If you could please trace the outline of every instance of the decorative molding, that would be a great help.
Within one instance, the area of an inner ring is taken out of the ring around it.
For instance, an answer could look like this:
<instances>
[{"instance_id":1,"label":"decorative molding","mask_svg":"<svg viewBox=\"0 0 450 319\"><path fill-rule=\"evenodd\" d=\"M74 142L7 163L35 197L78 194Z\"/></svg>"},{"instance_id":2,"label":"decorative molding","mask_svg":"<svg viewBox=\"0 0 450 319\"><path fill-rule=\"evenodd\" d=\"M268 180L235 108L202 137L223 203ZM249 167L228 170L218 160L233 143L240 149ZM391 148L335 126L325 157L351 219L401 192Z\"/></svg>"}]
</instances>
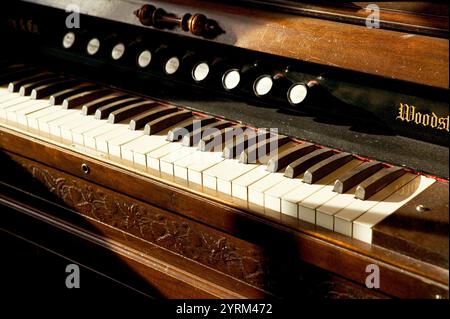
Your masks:
<instances>
[{"instance_id":1,"label":"decorative molding","mask_svg":"<svg viewBox=\"0 0 450 319\"><path fill-rule=\"evenodd\" d=\"M160 213L158 209L152 210L139 203L131 201L120 195L113 196L104 192L100 189L87 184L81 184L77 180L54 176L50 171L33 165L22 164L33 177L41 183L52 193L62 200L67 205L83 215L88 216L113 227L120 229L192 260L196 261L258 287L264 286L263 280L264 276L263 261L256 251L242 248L235 245L226 237L203 231L193 224L166 214Z\"/></svg>"},{"instance_id":2,"label":"decorative molding","mask_svg":"<svg viewBox=\"0 0 450 319\"><path fill-rule=\"evenodd\" d=\"M288 248L273 247L274 251L266 252L258 247L239 247L239 242L212 230L211 232L204 226L188 222L181 217L174 216L157 208L152 209L149 205L137 201L116 193L105 191L98 187L87 182L72 178L55 170L37 166L28 162L21 162L22 166L41 184L71 208L79 213L126 232L191 260L195 261L250 284L280 296L297 295L308 297L331 298L370 298L375 295L343 280L337 280L327 272L304 264L293 258L288 262L289 258L285 253ZM284 291L286 284L293 292ZM268 252L270 259L263 254Z\"/></svg>"}]
</instances>

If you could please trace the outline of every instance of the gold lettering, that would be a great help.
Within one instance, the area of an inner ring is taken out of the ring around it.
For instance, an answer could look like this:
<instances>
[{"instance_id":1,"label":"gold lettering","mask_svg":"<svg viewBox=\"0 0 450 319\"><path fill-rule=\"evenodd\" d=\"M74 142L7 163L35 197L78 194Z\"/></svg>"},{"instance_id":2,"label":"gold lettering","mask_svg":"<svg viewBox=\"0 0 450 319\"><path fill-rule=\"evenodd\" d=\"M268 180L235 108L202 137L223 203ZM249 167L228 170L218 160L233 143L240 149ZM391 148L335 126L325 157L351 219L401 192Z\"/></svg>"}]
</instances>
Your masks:
<instances>
[{"instance_id":1,"label":"gold lettering","mask_svg":"<svg viewBox=\"0 0 450 319\"><path fill-rule=\"evenodd\" d=\"M418 111L415 115L415 120L413 121L417 124L421 124L422 122L422 114L419 112Z\"/></svg>"},{"instance_id":2,"label":"gold lettering","mask_svg":"<svg viewBox=\"0 0 450 319\"><path fill-rule=\"evenodd\" d=\"M420 123L424 126L429 126L430 122L430 115L428 114L424 114L422 118L422 123Z\"/></svg>"},{"instance_id":3,"label":"gold lettering","mask_svg":"<svg viewBox=\"0 0 450 319\"><path fill-rule=\"evenodd\" d=\"M407 122L414 121L415 117L415 106L410 106L406 104L407 108L407 113L406 120Z\"/></svg>"},{"instance_id":4,"label":"gold lettering","mask_svg":"<svg viewBox=\"0 0 450 319\"><path fill-rule=\"evenodd\" d=\"M399 115L395 118L398 119L399 119L403 121L405 120L405 114L404 116L405 110L405 105L402 103L400 103L399 111Z\"/></svg>"},{"instance_id":5,"label":"gold lettering","mask_svg":"<svg viewBox=\"0 0 450 319\"><path fill-rule=\"evenodd\" d=\"M441 130L447 129L446 128L446 118L439 118L439 124L438 129Z\"/></svg>"},{"instance_id":6,"label":"gold lettering","mask_svg":"<svg viewBox=\"0 0 450 319\"><path fill-rule=\"evenodd\" d=\"M400 103L399 109L398 110L398 114L396 118L398 120L409 122L413 122L418 125L421 125L425 127L431 126L429 127L440 130L444 130L449 131L450 121L450 116L444 117L439 117L433 112L430 114L423 114L417 111L415 106L404 103Z\"/></svg>"},{"instance_id":7,"label":"gold lettering","mask_svg":"<svg viewBox=\"0 0 450 319\"><path fill-rule=\"evenodd\" d=\"M437 115L433 112L432 111L432 116L430 125L432 128L436 128L438 125L438 119Z\"/></svg>"}]
</instances>

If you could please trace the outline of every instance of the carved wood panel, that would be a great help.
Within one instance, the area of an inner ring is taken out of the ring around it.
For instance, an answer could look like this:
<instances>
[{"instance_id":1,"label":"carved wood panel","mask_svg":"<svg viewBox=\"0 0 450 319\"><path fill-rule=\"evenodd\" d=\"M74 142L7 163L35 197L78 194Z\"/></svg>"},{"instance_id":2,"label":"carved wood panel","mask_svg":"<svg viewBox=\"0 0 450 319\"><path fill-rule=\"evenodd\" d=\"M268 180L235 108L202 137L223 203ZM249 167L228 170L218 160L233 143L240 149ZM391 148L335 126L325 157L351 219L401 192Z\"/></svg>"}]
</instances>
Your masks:
<instances>
[{"instance_id":1,"label":"carved wood panel","mask_svg":"<svg viewBox=\"0 0 450 319\"><path fill-rule=\"evenodd\" d=\"M320 269L302 263L288 253L289 247L273 247L269 249L244 241L172 213L66 174L54 169L26 160L20 159L20 164L35 180L72 209L81 214L118 229L191 260L197 262L278 296L304 296L326 298L366 298L381 297L376 292L372 292Z\"/></svg>"},{"instance_id":2,"label":"carved wood panel","mask_svg":"<svg viewBox=\"0 0 450 319\"><path fill-rule=\"evenodd\" d=\"M54 176L50 171L39 167L25 164L25 168L52 193L64 201L68 206L73 208L80 213L122 230L165 248L173 252L211 267L240 279L246 282L259 287L263 286L263 262L257 251L236 246L225 237L207 232L187 222L162 213L157 209L150 210L140 203L127 200L122 196L109 194L94 186L82 183L74 179Z\"/></svg>"}]
</instances>

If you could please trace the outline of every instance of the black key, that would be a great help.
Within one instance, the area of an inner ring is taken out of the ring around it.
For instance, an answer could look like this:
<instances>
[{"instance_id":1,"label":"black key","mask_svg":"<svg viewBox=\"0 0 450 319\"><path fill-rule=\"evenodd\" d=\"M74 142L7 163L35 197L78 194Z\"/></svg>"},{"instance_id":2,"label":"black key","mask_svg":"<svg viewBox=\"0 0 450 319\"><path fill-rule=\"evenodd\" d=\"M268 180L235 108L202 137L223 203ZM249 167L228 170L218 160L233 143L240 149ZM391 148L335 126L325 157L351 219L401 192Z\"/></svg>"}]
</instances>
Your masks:
<instances>
[{"instance_id":1,"label":"black key","mask_svg":"<svg viewBox=\"0 0 450 319\"><path fill-rule=\"evenodd\" d=\"M310 168L305 172L302 180L306 183L312 184L319 180L325 176L336 170L353 159L352 155L348 153L340 153L332 156L326 159L321 161Z\"/></svg>"},{"instance_id":2,"label":"black key","mask_svg":"<svg viewBox=\"0 0 450 319\"><path fill-rule=\"evenodd\" d=\"M145 127L146 124L151 122L152 121L168 114L177 112L179 110L175 107L169 107L165 108L146 112L134 118L130 121L129 128L131 130L137 130Z\"/></svg>"},{"instance_id":3,"label":"black key","mask_svg":"<svg viewBox=\"0 0 450 319\"><path fill-rule=\"evenodd\" d=\"M31 98L34 99L40 99L44 98L61 91L64 90L68 89L76 85L80 84L80 80L72 79L66 79L62 78L62 79L56 82L40 86L33 89L31 93Z\"/></svg>"},{"instance_id":4,"label":"black key","mask_svg":"<svg viewBox=\"0 0 450 319\"><path fill-rule=\"evenodd\" d=\"M5 65L2 64L0 68L1 68L0 73L0 80L6 75L8 75L25 70L26 69L31 67L23 64Z\"/></svg>"},{"instance_id":5,"label":"black key","mask_svg":"<svg viewBox=\"0 0 450 319\"><path fill-rule=\"evenodd\" d=\"M224 150L222 156L227 159L232 159L240 155L245 151L251 146L257 143L260 143L271 137L273 135L268 131L261 131L263 130L255 131L247 128L244 134L232 142L225 144Z\"/></svg>"},{"instance_id":6,"label":"black key","mask_svg":"<svg viewBox=\"0 0 450 319\"><path fill-rule=\"evenodd\" d=\"M245 127L240 125L236 125L238 126L229 127L205 136L203 136L198 145L198 149L205 152L213 150L216 147L223 144L228 142L236 137L242 136L245 129Z\"/></svg>"},{"instance_id":7,"label":"black key","mask_svg":"<svg viewBox=\"0 0 450 319\"><path fill-rule=\"evenodd\" d=\"M379 171L369 178L361 183L361 184L356 187L355 197L359 199L365 200L369 198L373 195L392 182L406 173L405 169L398 167L392 167Z\"/></svg>"},{"instance_id":8,"label":"black key","mask_svg":"<svg viewBox=\"0 0 450 319\"><path fill-rule=\"evenodd\" d=\"M26 84L35 82L40 80L49 78L55 75L47 72L40 72L42 73L32 75L28 77L19 79L11 82L9 83L8 88L9 92L14 93L20 92L19 91L21 86L25 85Z\"/></svg>"},{"instance_id":9,"label":"black key","mask_svg":"<svg viewBox=\"0 0 450 319\"><path fill-rule=\"evenodd\" d=\"M95 113L95 118L98 119L104 119L108 118L111 113L119 109L138 102L142 102L143 100L142 98L134 97L130 97L125 99L121 100L108 104L105 105L97 109Z\"/></svg>"},{"instance_id":10,"label":"black key","mask_svg":"<svg viewBox=\"0 0 450 319\"><path fill-rule=\"evenodd\" d=\"M166 115L153 121L146 124L144 128L144 134L148 135L152 135L167 129L180 122L192 117L192 112L187 110L183 110L170 114Z\"/></svg>"},{"instance_id":11,"label":"black key","mask_svg":"<svg viewBox=\"0 0 450 319\"><path fill-rule=\"evenodd\" d=\"M50 96L50 104L53 105L59 105L63 103L64 99L65 99L83 92L91 90L97 88L97 86L93 84L88 83L84 83L84 84L77 85L76 87L70 88L60 92L54 94Z\"/></svg>"},{"instance_id":12,"label":"black key","mask_svg":"<svg viewBox=\"0 0 450 319\"><path fill-rule=\"evenodd\" d=\"M3 65L3 62L1 68L1 73L4 74L13 71L22 70L25 68L30 67L29 65L21 64L16 64L10 65L12 64Z\"/></svg>"},{"instance_id":13,"label":"black key","mask_svg":"<svg viewBox=\"0 0 450 319\"><path fill-rule=\"evenodd\" d=\"M0 74L0 85L8 84L12 81L16 81L23 78L32 76L43 72L43 70L39 68L35 67L26 67L22 68L18 67L19 68L14 68L5 72L5 73Z\"/></svg>"},{"instance_id":14,"label":"black key","mask_svg":"<svg viewBox=\"0 0 450 319\"><path fill-rule=\"evenodd\" d=\"M265 140L261 143L256 143L250 146L240 154L239 161L245 164L252 163L256 163L257 161L267 157L280 147L289 142L290 140L287 136L277 135Z\"/></svg>"},{"instance_id":15,"label":"black key","mask_svg":"<svg viewBox=\"0 0 450 319\"><path fill-rule=\"evenodd\" d=\"M201 137L207 134L211 134L212 132L216 130L220 130L227 127L232 126L232 123L227 121L218 121L205 126L200 127L185 135L183 138L182 145L191 147L197 145L197 144L201 139Z\"/></svg>"},{"instance_id":16,"label":"black key","mask_svg":"<svg viewBox=\"0 0 450 319\"><path fill-rule=\"evenodd\" d=\"M203 126L208 125L217 121L214 117L204 117L202 118L198 118L193 120L192 124L188 124L183 127L178 127L169 131L166 139L167 141L171 141L173 142L178 141L184 137L185 135L190 133L195 129L199 128Z\"/></svg>"},{"instance_id":17,"label":"black key","mask_svg":"<svg viewBox=\"0 0 450 319\"><path fill-rule=\"evenodd\" d=\"M317 147L310 143L304 143L293 147L286 150L274 157L269 160L267 166L267 171L274 173L285 168L288 164L305 155L317 149Z\"/></svg>"},{"instance_id":18,"label":"black key","mask_svg":"<svg viewBox=\"0 0 450 319\"><path fill-rule=\"evenodd\" d=\"M95 113L97 109L98 109L103 106L116 102L130 98L130 96L126 94L120 93L115 93L110 95L109 95L92 101L87 103L82 106L82 114L85 115L91 115Z\"/></svg>"},{"instance_id":19,"label":"black key","mask_svg":"<svg viewBox=\"0 0 450 319\"><path fill-rule=\"evenodd\" d=\"M303 173L317 163L325 159L334 155L333 150L327 149L318 149L304 156L289 164L286 168L284 175L285 177L294 178L299 175Z\"/></svg>"},{"instance_id":20,"label":"black key","mask_svg":"<svg viewBox=\"0 0 450 319\"><path fill-rule=\"evenodd\" d=\"M97 99L114 92L109 89L99 89L97 90L93 90L85 92L83 92L65 99L64 100L62 104L63 108L66 109L71 109Z\"/></svg>"},{"instance_id":21,"label":"black key","mask_svg":"<svg viewBox=\"0 0 450 319\"><path fill-rule=\"evenodd\" d=\"M367 162L362 164L348 172L341 177L337 179L334 185L333 191L339 193L344 193L351 188L355 186L383 168L383 165L379 162L373 161L371 162Z\"/></svg>"},{"instance_id":22,"label":"black key","mask_svg":"<svg viewBox=\"0 0 450 319\"><path fill-rule=\"evenodd\" d=\"M128 119L148 110L156 107L161 105L159 103L152 101L145 101L143 102L139 102L122 108L111 113L108 118L108 122L112 124L120 122L126 119Z\"/></svg>"},{"instance_id":23,"label":"black key","mask_svg":"<svg viewBox=\"0 0 450 319\"><path fill-rule=\"evenodd\" d=\"M59 76L54 75L53 77L38 80L34 82L26 84L21 86L19 90L19 94L22 96L27 96L31 95L33 89L40 86L49 84L54 83L61 79L61 77Z\"/></svg>"}]
</instances>

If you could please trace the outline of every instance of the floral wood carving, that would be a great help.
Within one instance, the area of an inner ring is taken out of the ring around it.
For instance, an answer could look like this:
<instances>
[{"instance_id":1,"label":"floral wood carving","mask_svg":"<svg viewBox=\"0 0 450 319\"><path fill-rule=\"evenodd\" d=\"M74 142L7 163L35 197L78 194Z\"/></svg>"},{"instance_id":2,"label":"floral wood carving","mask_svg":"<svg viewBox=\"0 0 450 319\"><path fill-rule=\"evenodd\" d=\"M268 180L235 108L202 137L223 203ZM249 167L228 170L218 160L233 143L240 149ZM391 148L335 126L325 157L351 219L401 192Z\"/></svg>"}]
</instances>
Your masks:
<instances>
[{"instance_id":1,"label":"floral wood carving","mask_svg":"<svg viewBox=\"0 0 450 319\"><path fill-rule=\"evenodd\" d=\"M188 222L184 219L116 193L108 191L84 181L78 180L60 172L31 164L27 162L22 162L22 166L39 182L67 205L79 213L136 236L173 252L222 272L279 296L295 296L329 298L369 298L373 296L344 282L331 280L328 273L313 267L301 263L294 258L286 257L287 247L277 247L264 251L256 246L245 247L240 247L238 242L217 232L209 231L207 227Z\"/></svg>"},{"instance_id":2,"label":"floral wood carving","mask_svg":"<svg viewBox=\"0 0 450 319\"><path fill-rule=\"evenodd\" d=\"M149 209L120 195L114 195L107 194L100 189L83 182L82 184L76 180L63 177L54 177L49 170L25 164L25 168L52 193L62 200L67 205L83 215L91 217L99 221L120 229L178 254L206 265L258 287L263 287L264 270L262 258L257 252L239 247L230 242L228 238L207 232L179 218L160 213L159 209Z\"/></svg>"}]
</instances>

